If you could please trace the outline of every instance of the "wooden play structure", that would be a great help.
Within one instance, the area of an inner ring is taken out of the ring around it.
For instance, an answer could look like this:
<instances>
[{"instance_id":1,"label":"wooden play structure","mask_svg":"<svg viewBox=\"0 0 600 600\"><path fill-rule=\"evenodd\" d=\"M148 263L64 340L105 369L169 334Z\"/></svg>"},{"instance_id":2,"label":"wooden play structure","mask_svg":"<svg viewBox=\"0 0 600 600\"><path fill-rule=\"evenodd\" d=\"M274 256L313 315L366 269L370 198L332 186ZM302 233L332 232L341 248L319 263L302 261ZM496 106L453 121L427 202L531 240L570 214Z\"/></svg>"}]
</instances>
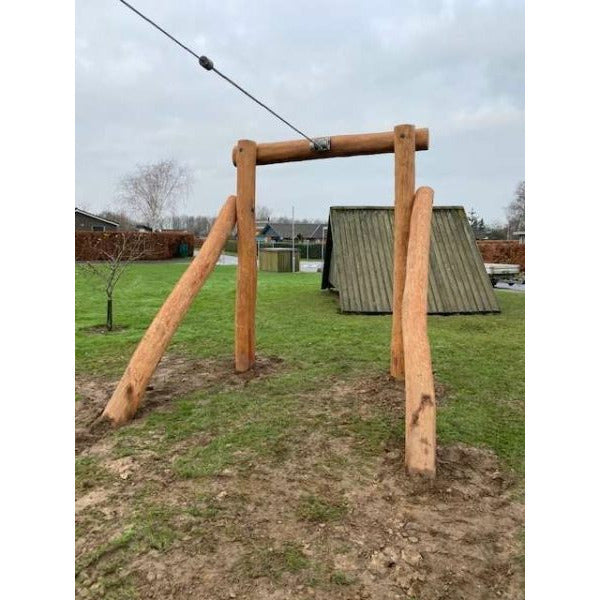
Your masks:
<instances>
[{"instance_id":1,"label":"wooden play structure","mask_svg":"<svg viewBox=\"0 0 600 600\"><path fill-rule=\"evenodd\" d=\"M392 314L393 278L394 206L331 206L329 216L321 286L321 290L333 290L339 302L340 311L344 313ZM462 206L438 206L433 207L431 231L428 289L428 315L476 314L499 313L500 308L465 211Z\"/></svg>"},{"instance_id":2,"label":"wooden play structure","mask_svg":"<svg viewBox=\"0 0 600 600\"><path fill-rule=\"evenodd\" d=\"M405 464L409 473L435 477L436 431L436 405L429 343L427 333L427 298L430 236L432 216L433 190L426 186L415 191L415 152L429 149L428 129L417 129L412 125L399 125L389 132L319 138L312 143L306 140L258 144L249 140L239 140L233 150L233 162L237 171L237 194L227 199L200 251L169 295L137 347L117 387L103 412L103 416L115 425L125 423L134 416L142 400L148 384L175 331L215 265L231 230L237 223L238 241L238 258L235 312L235 370L240 373L251 369L255 362L255 314L257 287L257 263L255 233L255 183L257 166L285 162L389 153L395 156L394 247L390 374L405 381Z\"/></svg>"}]
</instances>

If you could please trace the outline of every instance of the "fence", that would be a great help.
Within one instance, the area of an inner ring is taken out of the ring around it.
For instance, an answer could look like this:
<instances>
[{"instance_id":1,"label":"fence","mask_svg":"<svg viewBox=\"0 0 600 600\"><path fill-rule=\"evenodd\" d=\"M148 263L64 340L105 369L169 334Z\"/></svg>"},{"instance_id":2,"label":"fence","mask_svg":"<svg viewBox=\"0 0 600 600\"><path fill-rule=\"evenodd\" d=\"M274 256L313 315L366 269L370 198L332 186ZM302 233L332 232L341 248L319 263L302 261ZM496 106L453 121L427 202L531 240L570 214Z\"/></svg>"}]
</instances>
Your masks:
<instances>
[{"instance_id":1,"label":"fence","mask_svg":"<svg viewBox=\"0 0 600 600\"><path fill-rule=\"evenodd\" d=\"M293 247L299 253L300 259L319 260L323 259L324 255L325 247L321 242L309 241L297 241ZM292 249L292 245L291 241L280 242L268 241L257 241L257 249L266 248L285 248ZM226 242L224 250L229 253L237 254L237 240L231 239Z\"/></svg>"}]
</instances>

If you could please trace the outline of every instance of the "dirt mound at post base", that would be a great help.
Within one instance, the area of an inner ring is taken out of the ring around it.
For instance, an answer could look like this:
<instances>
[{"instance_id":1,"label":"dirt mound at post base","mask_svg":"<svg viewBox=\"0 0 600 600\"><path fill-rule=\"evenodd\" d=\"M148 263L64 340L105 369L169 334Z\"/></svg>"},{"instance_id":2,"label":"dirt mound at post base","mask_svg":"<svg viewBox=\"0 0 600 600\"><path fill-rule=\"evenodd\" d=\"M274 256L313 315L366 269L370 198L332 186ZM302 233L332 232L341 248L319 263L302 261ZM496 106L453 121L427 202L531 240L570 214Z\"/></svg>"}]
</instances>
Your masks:
<instances>
[{"instance_id":1,"label":"dirt mound at post base","mask_svg":"<svg viewBox=\"0 0 600 600\"><path fill-rule=\"evenodd\" d=\"M143 401L134 419L138 418L153 410L164 410L169 408L169 401L195 391L205 390L218 385L220 390L230 387L242 387L252 379L262 377L279 369L283 361L277 357L258 357L255 366L248 372L239 374L235 373L232 359L201 359L195 360L173 355L165 355L161 360L152 378ZM85 376L77 376L75 388L79 398L76 404L75 416L76 454L102 438L111 428L110 423L99 419L112 394L120 380Z\"/></svg>"},{"instance_id":2,"label":"dirt mound at post base","mask_svg":"<svg viewBox=\"0 0 600 600\"><path fill-rule=\"evenodd\" d=\"M375 449L364 450L366 430L354 431L356 417L367 423L383 411L399 418L403 410L402 386L386 376L332 382L320 392L300 399L297 414L301 428L290 440L290 453L248 462L242 449L239 459L216 474L191 479L179 476L173 467L178 457L211 441L194 434L159 453L147 449L125 457L113 455L105 440L86 449L84 456L97 462L105 476L84 489L77 501L79 575L77 579L78 597L99 598L115 573L143 599L303 599L336 600L485 600L496 598L519 600L524 597L523 533L524 511L519 486L491 451L459 444L437 448L438 477L433 481L406 477L401 439L393 437ZM230 363L198 361L221 385L244 385L231 374ZM172 369L176 376L165 375L164 396L169 385L182 385L182 375L191 364L187 361ZM149 484L158 491L142 500ZM147 521L135 521L148 510Z\"/></svg>"}]
</instances>

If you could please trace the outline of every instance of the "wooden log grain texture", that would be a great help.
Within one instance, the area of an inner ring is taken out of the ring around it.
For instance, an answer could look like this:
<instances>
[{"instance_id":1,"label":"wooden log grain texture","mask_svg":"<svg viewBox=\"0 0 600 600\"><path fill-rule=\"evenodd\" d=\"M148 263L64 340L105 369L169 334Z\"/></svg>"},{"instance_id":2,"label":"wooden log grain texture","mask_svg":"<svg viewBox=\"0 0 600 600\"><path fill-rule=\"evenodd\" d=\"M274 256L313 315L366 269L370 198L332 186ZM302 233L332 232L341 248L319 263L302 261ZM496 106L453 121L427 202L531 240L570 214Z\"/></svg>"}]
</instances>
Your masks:
<instances>
[{"instance_id":1,"label":"wooden log grain texture","mask_svg":"<svg viewBox=\"0 0 600 600\"><path fill-rule=\"evenodd\" d=\"M156 368L172 337L191 305L193 300L214 268L236 220L236 196L229 196L199 252L181 277L160 309L138 345L118 385L101 415L116 425L129 421L135 414L144 396L148 384Z\"/></svg>"},{"instance_id":2,"label":"wooden log grain texture","mask_svg":"<svg viewBox=\"0 0 600 600\"><path fill-rule=\"evenodd\" d=\"M235 322L235 368L237 372L245 372L253 366L255 361L255 316L257 281L257 270L255 214L256 143L249 140L240 140L237 145L237 199L236 203L237 225L237 249L238 257L236 291Z\"/></svg>"},{"instance_id":3,"label":"wooden log grain texture","mask_svg":"<svg viewBox=\"0 0 600 600\"><path fill-rule=\"evenodd\" d=\"M391 153L395 152L395 131L387 132L331 136L330 141L331 148L327 151L312 150L309 140L298 140L257 144L256 165L262 165L298 161L342 157ZM429 130L425 128L420 128L415 130L413 151L427 150L429 146ZM238 148L237 144L233 149L232 156L233 164L237 165Z\"/></svg>"},{"instance_id":4,"label":"wooden log grain texture","mask_svg":"<svg viewBox=\"0 0 600 600\"><path fill-rule=\"evenodd\" d=\"M405 286L406 261L410 222L415 190L415 129L413 125L399 125L394 128L395 168L394 236L393 279L392 312L392 327L390 351L390 373L394 378L403 379L405 370L404 353L402 305Z\"/></svg>"},{"instance_id":5,"label":"wooden log grain texture","mask_svg":"<svg viewBox=\"0 0 600 600\"><path fill-rule=\"evenodd\" d=\"M407 258L405 287L402 307L405 369L405 466L410 475L418 474L434 478L436 471L436 404L430 348L427 330L427 302L429 259L433 195L433 189L426 187L417 189L411 216Z\"/></svg>"}]
</instances>

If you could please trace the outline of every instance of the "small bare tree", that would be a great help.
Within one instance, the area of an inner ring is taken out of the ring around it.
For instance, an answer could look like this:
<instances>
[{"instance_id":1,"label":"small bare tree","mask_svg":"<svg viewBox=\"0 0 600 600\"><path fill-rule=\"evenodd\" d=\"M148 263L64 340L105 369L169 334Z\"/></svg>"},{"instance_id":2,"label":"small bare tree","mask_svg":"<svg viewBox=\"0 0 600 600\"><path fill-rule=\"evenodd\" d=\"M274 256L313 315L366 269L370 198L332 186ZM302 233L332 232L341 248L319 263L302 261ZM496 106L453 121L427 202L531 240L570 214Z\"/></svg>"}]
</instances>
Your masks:
<instances>
[{"instance_id":1,"label":"small bare tree","mask_svg":"<svg viewBox=\"0 0 600 600\"><path fill-rule=\"evenodd\" d=\"M173 160L163 160L156 163L145 165L139 165L134 172L125 176L120 182L118 195L122 203L154 230L162 227L167 215L174 212L181 201L188 194L191 183L191 174L188 168L177 163Z\"/></svg>"},{"instance_id":2,"label":"small bare tree","mask_svg":"<svg viewBox=\"0 0 600 600\"><path fill-rule=\"evenodd\" d=\"M525 181L520 181L514 193L514 196L512 201L506 210L509 231L512 232L525 229Z\"/></svg>"},{"instance_id":3,"label":"small bare tree","mask_svg":"<svg viewBox=\"0 0 600 600\"><path fill-rule=\"evenodd\" d=\"M79 265L84 271L99 278L103 284L106 295L106 329L111 332L113 328L113 296L115 288L121 276L131 262L142 258L146 250L147 244L147 234L140 232L116 232L110 236L110 244L100 237L96 243L96 250L104 259L100 261L88 261Z\"/></svg>"}]
</instances>

